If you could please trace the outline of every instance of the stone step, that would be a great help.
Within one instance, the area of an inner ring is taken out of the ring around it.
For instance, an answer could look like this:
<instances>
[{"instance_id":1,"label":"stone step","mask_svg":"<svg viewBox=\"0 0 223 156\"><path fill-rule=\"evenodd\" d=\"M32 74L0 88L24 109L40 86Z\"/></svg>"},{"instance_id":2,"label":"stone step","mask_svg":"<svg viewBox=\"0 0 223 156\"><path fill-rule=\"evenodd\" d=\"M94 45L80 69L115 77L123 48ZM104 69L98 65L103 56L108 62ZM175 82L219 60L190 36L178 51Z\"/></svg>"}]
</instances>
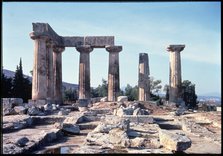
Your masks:
<instances>
[{"instance_id":1,"label":"stone step","mask_svg":"<svg viewBox=\"0 0 223 156\"><path fill-rule=\"evenodd\" d=\"M51 115L49 116L31 116L32 120L33 120L33 124L37 125L48 124L53 124L57 122L63 122L65 120L66 116Z\"/></svg>"},{"instance_id":2,"label":"stone step","mask_svg":"<svg viewBox=\"0 0 223 156\"><path fill-rule=\"evenodd\" d=\"M140 123L153 123L154 122L153 117L152 117L148 115L136 115L138 116L130 115L123 115L122 118L124 119L128 119L131 121L129 122Z\"/></svg>"},{"instance_id":3,"label":"stone step","mask_svg":"<svg viewBox=\"0 0 223 156\"><path fill-rule=\"evenodd\" d=\"M52 125L47 125L49 126L44 125L46 126L36 126L32 128L21 129L21 130L17 132L13 132L8 134L3 134L3 154L16 154L29 153L34 150L39 148L40 147L61 137L63 134L61 131L61 130L53 128ZM22 147L18 146L16 142L22 137L26 137L29 140L24 147Z\"/></svg>"},{"instance_id":4,"label":"stone step","mask_svg":"<svg viewBox=\"0 0 223 156\"><path fill-rule=\"evenodd\" d=\"M9 133L17 131L21 129L28 128L26 127L31 127L33 124L33 120L30 116L26 115L12 115L8 116L4 116L3 120L3 124L2 131L4 133Z\"/></svg>"}]
</instances>

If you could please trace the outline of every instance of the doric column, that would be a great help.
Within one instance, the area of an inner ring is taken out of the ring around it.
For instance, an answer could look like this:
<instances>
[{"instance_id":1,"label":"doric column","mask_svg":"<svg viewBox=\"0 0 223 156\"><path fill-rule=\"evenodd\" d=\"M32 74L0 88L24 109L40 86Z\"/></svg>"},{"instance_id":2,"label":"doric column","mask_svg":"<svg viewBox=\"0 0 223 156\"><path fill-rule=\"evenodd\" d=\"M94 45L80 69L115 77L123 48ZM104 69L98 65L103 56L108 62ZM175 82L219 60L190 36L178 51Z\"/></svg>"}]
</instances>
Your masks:
<instances>
[{"instance_id":1,"label":"doric column","mask_svg":"<svg viewBox=\"0 0 223 156\"><path fill-rule=\"evenodd\" d=\"M139 76L138 80L139 96L139 101L148 101L150 98L150 91L149 74L150 74L149 67L149 63L148 54L146 53L140 53L139 56L139 73L138 77Z\"/></svg>"},{"instance_id":2,"label":"doric column","mask_svg":"<svg viewBox=\"0 0 223 156\"><path fill-rule=\"evenodd\" d=\"M58 47L54 46L53 49L53 64L54 78L53 83L54 81L54 99L56 103L61 104L62 102L62 53L65 49L65 47Z\"/></svg>"},{"instance_id":3,"label":"doric column","mask_svg":"<svg viewBox=\"0 0 223 156\"><path fill-rule=\"evenodd\" d=\"M46 36L38 36L33 33L30 33L30 37L34 40L34 62L33 66L32 85L32 100L46 100L47 96L47 66L47 57L46 46L46 42L49 38Z\"/></svg>"},{"instance_id":4,"label":"doric column","mask_svg":"<svg viewBox=\"0 0 223 156\"><path fill-rule=\"evenodd\" d=\"M108 101L116 101L117 99L118 94L120 90L119 77L119 52L122 51L122 46L106 46L106 49L109 53L109 61L108 78Z\"/></svg>"},{"instance_id":5,"label":"doric column","mask_svg":"<svg viewBox=\"0 0 223 156\"><path fill-rule=\"evenodd\" d=\"M54 82L53 67L53 47L54 45L52 41L48 41L46 45L47 47L47 67L48 65L47 72L47 98L50 99L51 103L54 99Z\"/></svg>"},{"instance_id":6,"label":"doric column","mask_svg":"<svg viewBox=\"0 0 223 156\"><path fill-rule=\"evenodd\" d=\"M167 47L167 51L170 52L170 67L169 84L169 102L174 102L176 103L178 98L180 98L181 88L181 61L180 52L185 49L185 45L170 45Z\"/></svg>"},{"instance_id":7,"label":"doric column","mask_svg":"<svg viewBox=\"0 0 223 156\"><path fill-rule=\"evenodd\" d=\"M82 45L84 46L80 46L76 47L76 49L79 53L80 52L79 69L79 99L90 99L91 95L90 97L90 52L94 51L93 50L93 48L91 46L87 45Z\"/></svg>"}]
</instances>

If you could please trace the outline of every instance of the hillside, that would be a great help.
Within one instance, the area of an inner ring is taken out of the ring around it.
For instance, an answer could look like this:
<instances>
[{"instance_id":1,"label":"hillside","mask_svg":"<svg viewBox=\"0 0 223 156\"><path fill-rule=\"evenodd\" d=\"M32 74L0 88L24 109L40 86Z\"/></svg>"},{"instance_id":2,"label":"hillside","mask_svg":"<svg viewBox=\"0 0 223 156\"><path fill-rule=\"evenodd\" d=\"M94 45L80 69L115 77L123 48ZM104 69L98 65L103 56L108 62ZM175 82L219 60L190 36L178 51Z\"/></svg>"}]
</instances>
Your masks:
<instances>
[{"instance_id":1,"label":"hillside","mask_svg":"<svg viewBox=\"0 0 223 156\"><path fill-rule=\"evenodd\" d=\"M78 85L77 84L73 84L65 82L63 82L63 87L64 87L67 89L65 90L70 89L74 90L78 89ZM15 74L15 72L5 69L3 69L3 72L5 76L9 78L13 78ZM26 77L31 81L32 81L32 77L25 75L23 76Z\"/></svg>"}]
</instances>

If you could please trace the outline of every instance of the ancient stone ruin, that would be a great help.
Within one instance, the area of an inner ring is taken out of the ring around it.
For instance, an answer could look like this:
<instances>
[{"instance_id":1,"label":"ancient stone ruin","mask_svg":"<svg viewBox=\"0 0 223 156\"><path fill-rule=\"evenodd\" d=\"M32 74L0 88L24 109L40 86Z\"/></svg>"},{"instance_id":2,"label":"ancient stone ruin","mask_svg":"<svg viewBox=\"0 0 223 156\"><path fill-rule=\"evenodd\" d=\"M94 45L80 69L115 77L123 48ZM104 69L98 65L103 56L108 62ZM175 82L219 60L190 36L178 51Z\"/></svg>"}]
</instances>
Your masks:
<instances>
[{"instance_id":1,"label":"ancient stone ruin","mask_svg":"<svg viewBox=\"0 0 223 156\"><path fill-rule=\"evenodd\" d=\"M122 46L118 46L114 45L114 36L74 36L70 37L64 36L60 36L51 28L49 24L45 23L33 23L33 32L30 33L30 37L34 40L34 62L33 69L32 92L32 101L46 100L45 101L49 100L55 103L62 103L62 53L65 49L65 47L75 47L80 54L79 71L79 99L90 99L90 54L94 48L105 48L109 53L108 83L108 101L113 101L117 100L117 94L119 91L119 52L122 51Z\"/></svg>"},{"instance_id":2,"label":"ancient stone ruin","mask_svg":"<svg viewBox=\"0 0 223 156\"><path fill-rule=\"evenodd\" d=\"M170 66L169 83L170 88L169 93L169 102L173 102L176 103L178 99L179 97L180 99L181 85L181 63L180 52L184 50L185 46L186 45L170 45L167 47L167 51L170 52Z\"/></svg>"},{"instance_id":3,"label":"ancient stone ruin","mask_svg":"<svg viewBox=\"0 0 223 156\"><path fill-rule=\"evenodd\" d=\"M139 97L139 101L128 101L128 96L118 96L119 88L119 53L123 47L114 45L114 36L108 36L64 37L56 34L49 24L41 23L33 23L33 31L30 35L35 44L34 49L34 61L32 87L32 99L27 103L23 103L23 99L19 98L2 98L3 114L3 122L2 127L3 139L3 154L67 154L92 153L96 154L113 153L122 153L171 154L175 153L182 154L221 154L221 111L211 112L184 110L183 114L179 116L176 113L180 114L175 105L165 103L162 105L155 104L150 101L149 66L149 58L147 53L139 53L138 77ZM62 102L62 53L66 47L75 47L80 54L79 71L79 99L77 103L67 104ZM99 98L94 100L90 99L90 54L94 48L105 48L109 53L108 82L108 97ZM180 52L184 49L185 45L170 45L167 49L170 53L170 103L177 103L180 97L181 81L181 73Z\"/></svg>"},{"instance_id":4,"label":"ancient stone ruin","mask_svg":"<svg viewBox=\"0 0 223 156\"><path fill-rule=\"evenodd\" d=\"M149 63L148 54L146 53L140 53L139 56L139 76L138 80L139 94L139 101L149 101L150 99L150 91L149 74L150 74L149 69Z\"/></svg>"}]
</instances>

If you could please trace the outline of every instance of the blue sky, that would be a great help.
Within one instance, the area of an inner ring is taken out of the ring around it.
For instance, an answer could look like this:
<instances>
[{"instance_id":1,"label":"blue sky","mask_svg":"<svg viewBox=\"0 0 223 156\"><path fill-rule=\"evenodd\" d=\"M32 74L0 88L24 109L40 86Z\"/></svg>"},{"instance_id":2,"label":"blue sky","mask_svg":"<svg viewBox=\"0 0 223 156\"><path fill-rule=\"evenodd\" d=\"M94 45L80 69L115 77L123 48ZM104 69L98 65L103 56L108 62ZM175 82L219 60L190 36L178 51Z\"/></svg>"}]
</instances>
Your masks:
<instances>
[{"instance_id":1,"label":"blue sky","mask_svg":"<svg viewBox=\"0 0 223 156\"><path fill-rule=\"evenodd\" d=\"M38 22L49 23L54 30L61 36L115 36L115 45L123 45L123 51L119 54L120 68L120 86L126 86L127 84L136 85L138 80L138 63L139 53L148 53L149 57L150 75L156 79L160 79L164 85L169 83L169 54L166 50L167 44L186 44L185 49L181 53L182 80L189 80L196 85L196 92L198 95L215 92L221 94L221 53L221 11L220 2L151 2L107 3L96 2L92 3L68 2L64 3L60 2L3 2L3 49L2 60L4 69L15 70L19 62L19 58L22 57L24 74L30 75L29 71L33 68L33 57L34 41L30 39L29 34L32 30L32 22ZM108 67L108 52L104 49L94 49L90 55L91 73L91 85L95 87L101 84L101 78L107 79ZM66 48L62 55L62 63L63 81L78 84L79 58L79 54L75 48Z\"/></svg>"}]
</instances>

